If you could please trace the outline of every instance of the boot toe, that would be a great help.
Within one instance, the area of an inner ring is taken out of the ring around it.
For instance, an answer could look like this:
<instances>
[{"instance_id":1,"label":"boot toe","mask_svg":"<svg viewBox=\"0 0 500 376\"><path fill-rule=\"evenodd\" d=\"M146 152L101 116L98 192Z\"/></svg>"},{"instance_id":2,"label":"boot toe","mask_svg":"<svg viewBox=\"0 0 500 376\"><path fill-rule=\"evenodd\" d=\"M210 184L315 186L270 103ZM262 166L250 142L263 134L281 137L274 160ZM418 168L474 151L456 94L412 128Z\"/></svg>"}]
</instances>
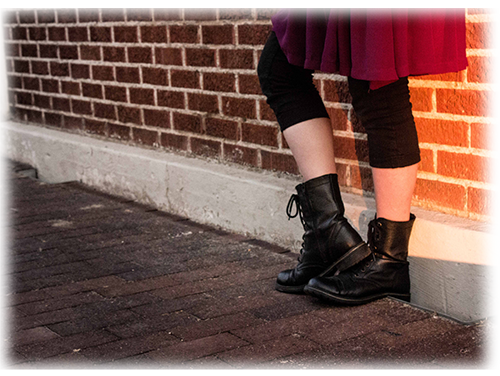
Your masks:
<instances>
[{"instance_id":1,"label":"boot toe","mask_svg":"<svg viewBox=\"0 0 500 376\"><path fill-rule=\"evenodd\" d=\"M310 280L306 287L304 288L304 292L308 294L316 296L322 298L327 298L327 299L331 296L339 295L342 290L342 281L337 278L316 277Z\"/></svg>"}]
</instances>

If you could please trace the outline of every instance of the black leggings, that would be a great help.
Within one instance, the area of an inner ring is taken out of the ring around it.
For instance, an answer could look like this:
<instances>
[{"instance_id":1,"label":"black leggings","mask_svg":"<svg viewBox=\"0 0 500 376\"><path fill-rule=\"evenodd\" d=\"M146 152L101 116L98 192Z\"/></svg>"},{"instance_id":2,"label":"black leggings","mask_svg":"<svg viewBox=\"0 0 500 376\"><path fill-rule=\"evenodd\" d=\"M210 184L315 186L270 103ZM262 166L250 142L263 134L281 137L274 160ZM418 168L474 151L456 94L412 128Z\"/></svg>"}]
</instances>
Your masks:
<instances>
[{"instance_id":1,"label":"black leggings","mask_svg":"<svg viewBox=\"0 0 500 376\"><path fill-rule=\"evenodd\" d=\"M369 90L369 81L358 80L349 76L348 81L354 111L368 134L369 157L371 166L378 168L393 168L409 166L419 162L420 156L417 133L412 113L408 85L408 78L404 77L395 82L375 90ZM282 131L295 124L314 118L329 117L322 100L313 83L312 77L313 71L289 64L279 45L276 35L272 32L262 52L258 67L258 74L262 90L267 98L267 102L274 111Z\"/></svg>"}]
</instances>

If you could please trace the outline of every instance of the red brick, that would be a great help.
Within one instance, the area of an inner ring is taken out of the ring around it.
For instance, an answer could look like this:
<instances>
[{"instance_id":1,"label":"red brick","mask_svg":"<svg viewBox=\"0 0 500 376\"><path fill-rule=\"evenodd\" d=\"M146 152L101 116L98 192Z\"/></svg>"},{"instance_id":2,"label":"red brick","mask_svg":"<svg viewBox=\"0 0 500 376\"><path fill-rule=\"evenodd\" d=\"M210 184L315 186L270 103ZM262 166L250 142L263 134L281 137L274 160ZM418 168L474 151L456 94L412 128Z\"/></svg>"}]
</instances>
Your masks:
<instances>
[{"instance_id":1,"label":"red brick","mask_svg":"<svg viewBox=\"0 0 500 376\"><path fill-rule=\"evenodd\" d=\"M121 102L127 102L127 90L125 87L113 86L106 86L104 87L105 93L105 98L109 100Z\"/></svg>"},{"instance_id":2,"label":"red brick","mask_svg":"<svg viewBox=\"0 0 500 376\"><path fill-rule=\"evenodd\" d=\"M58 48L56 45L47 45L41 44L39 45L40 57L45 58L57 58L57 54Z\"/></svg>"},{"instance_id":3,"label":"red brick","mask_svg":"<svg viewBox=\"0 0 500 376\"><path fill-rule=\"evenodd\" d=\"M271 146L276 147L278 146L277 139L278 141L278 128L273 126L266 126L248 123L242 123L242 141L263 145Z\"/></svg>"},{"instance_id":4,"label":"red brick","mask_svg":"<svg viewBox=\"0 0 500 376\"><path fill-rule=\"evenodd\" d=\"M101 10L101 16L102 22L116 22L125 21L124 9L105 8Z\"/></svg>"},{"instance_id":5,"label":"red brick","mask_svg":"<svg viewBox=\"0 0 500 376\"><path fill-rule=\"evenodd\" d=\"M224 159L235 163L244 164L252 166L258 166L258 150L256 149L246 147L239 145L223 144L224 152Z\"/></svg>"},{"instance_id":6,"label":"red brick","mask_svg":"<svg viewBox=\"0 0 500 376\"><path fill-rule=\"evenodd\" d=\"M238 44L264 45L268 38L271 31L272 27L271 25L257 25L243 24L238 26Z\"/></svg>"},{"instance_id":7,"label":"red brick","mask_svg":"<svg viewBox=\"0 0 500 376\"><path fill-rule=\"evenodd\" d=\"M261 89L259 80L257 76L258 75L250 75L240 74L239 77L239 92L245 94L258 94L256 95L262 94L262 90Z\"/></svg>"},{"instance_id":8,"label":"red brick","mask_svg":"<svg viewBox=\"0 0 500 376\"><path fill-rule=\"evenodd\" d=\"M74 59L74 60L78 59L78 50L77 46L59 46L59 54L61 59Z\"/></svg>"},{"instance_id":9,"label":"red brick","mask_svg":"<svg viewBox=\"0 0 500 376\"><path fill-rule=\"evenodd\" d=\"M126 140L126 141L130 140L130 127L114 124L110 123L109 125L108 123L108 131L109 137L122 140Z\"/></svg>"},{"instance_id":10,"label":"red brick","mask_svg":"<svg viewBox=\"0 0 500 376\"><path fill-rule=\"evenodd\" d=\"M489 113L488 92L483 91L465 90L443 89L436 89L437 105L437 112L448 113L463 115L480 116L488 116Z\"/></svg>"},{"instance_id":11,"label":"red brick","mask_svg":"<svg viewBox=\"0 0 500 376\"><path fill-rule=\"evenodd\" d=\"M106 122L99 121L93 120L85 119L84 130L86 133L102 135L103 137L106 133Z\"/></svg>"},{"instance_id":12,"label":"red brick","mask_svg":"<svg viewBox=\"0 0 500 376\"><path fill-rule=\"evenodd\" d=\"M38 57L38 49L36 45L34 44L30 44L26 45L21 45L21 55L24 57Z\"/></svg>"},{"instance_id":13,"label":"red brick","mask_svg":"<svg viewBox=\"0 0 500 376\"><path fill-rule=\"evenodd\" d=\"M227 139L238 140L238 123L233 121L224 120L215 118L208 118L205 120L206 134L208 135L221 138Z\"/></svg>"},{"instance_id":14,"label":"red brick","mask_svg":"<svg viewBox=\"0 0 500 376\"><path fill-rule=\"evenodd\" d=\"M263 169L274 170L286 172L293 174L299 174L298 168L293 156L272 152L261 150L261 154L262 166Z\"/></svg>"},{"instance_id":15,"label":"red brick","mask_svg":"<svg viewBox=\"0 0 500 376\"><path fill-rule=\"evenodd\" d=\"M41 91L40 90L40 82L39 78L35 77L23 77L22 81L24 89L29 90Z\"/></svg>"},{"instance_id":16,"label":"red brick","mask_svg":"<svg viewBox=\"0 0 500 376\"><path fill-rule=\"evenodd\" d=\"M139 108L133 107L118 106L117 108L119 121L123 123L130 123L137 124L137 125L141 124L141 112Z\"/></svg>"},{"instance_id":17,"label":"red brick","mask_svg":"<svg viewBox=\"0 0 500 376\"><path fill-rule=\"evenodd\" d=\"M154 90L152 89L138 88L129 88L130 98L130 102L132 103L141 104L145 104L154 105Z\"/></svg>"},{"instance_id":18,"label":"red brick","mask_svg":"<svg viewBox=\"0 0 500 376\"><path fill-rule=\"evenodd\" d=\"M71 9L67 8L65 9L56 9L57 17L57 21L60 23L76 23L77 21L76 9Z\"/></svg>"},{"instance_id":19,"label":"red brick","mask_svg":"<svg viewBox=\"0 0 500 376\"><path fill-rule=\"evenodd\" d=\"M227 92L235 92L235 78L234 74L226 73L203 73L203 86L205 90L215 91L220 92L218 91Z\"/></svg>"},{"instance_id":20,"label":"red brick","mask_svg":"<svg viewBox=\"0 0 500 376\"><path fill-rule=\"evenodd\" d=\"M111 31L111 27L93 26L91 27L90 28L90 40L93 42L108 42L108 43L112 42Z\"/></svg>"},{"instance_id":21,"label":"red brick","mask_svg":"<svg viewBox=\"0 0 500 376\"><path fill-rule=\"evenodd\" d=\"M92 78L95 80L108 81L112 81L114 80L113 67L111 66L92 66L91 71L92 69Z\"/></svg>"},{"instance_id":22,"label":"red brick","mask_svg":"<svg viewBox=\"0 0 500 376\"><path fill-rule=\"evenodd\" d=\"M182 53L181 49L177 48L163 48L155 47L155 63L163 65L182 65Z\"/></svg>"},{"instance_id":23,"label":"red brick","mask_svg":"<svg viewBox=\"0 0 500 376\"><path fill-rule=\"evenodd\" d=\"M58 114L51 113L45 112L45 123L48 125L56 126L57 127L61 127L62 123L62 116Z\"/></svg>"},{"instance_id":24,"label":"red brick","mask_svg":"<svg viewBox=\"0 0 500 376\"><path fill-rule=\"evenodd\" d=\"M42 27L32 27L28 29L29 31L29 39L31 40L38 41L47 40L47 38L46 29Z\"/></svg>"},{"instance_id":25,"label":"red brick","mask_svg":"<svg viewBox=\"0 0 500 376\"><path fill-rule=\"evenodd\" d=\"M121 47L103 47L103 59L104 61L117 62L125 62L125 48Z\"/></svg>"},{"instance_id":26,"label":"red brick","mask_svg":"<svg viewBox=\"0 0 500 376\"><path fill-rule=\"evenodd\" d=\"M32 61L30 62L31 66L31 71L33 74L42 75L48 75L49 71L48 64L47 62L39 61Z\"/></svg>"},{"instance_id":27,"label":"red brick","mask_svg":"<svg viewBox=\"0 0 500 376\"><path fill-rule=\"evenodd\" d=\"M233 25L202 25L202 36L204 44L234 44L234 29Z\"/></svg>"},{"instance_id":28,"label":"red brick","mask_svg":"<svg viewBox=\"0 0 500 376\"><path fill-rule=\"evenodd\" d=\"M158 106L161 106L173 108L184 108L184 94L181 92L170 91L166 91L158 90L157 93Z\"/></svg>"},{"instance_id":29,"label":"red brick","mask_svg":"<svg viewBox=\"0 0 500 376\"><path fill-rule=\"evenodd\" d=\"M88 115L92 114L92 112L91 103L88 101L84 101L73 99L71 101L72 108L72 112L79 114Z\"/></svg>"},{"instance_id":30,"label":"red brick","mask_svg":"<svg viewBox=\"0 0 500 376\"><path fill-rule=\"evenodd\" d=\"M323 80L324 96L324 100L327 101L337 103L351 103L352 99L350 95L347 82L342 81L328 80Z\"/></svg>"},{"instance_id":31,"label":"red brick","mask_svg":"<svg viewBox=\"0 0 500 376\"><path fill-rule=\"evenodd\" d=\"M36 23L35 20L35 11L33 10L20 10L19 13L19 23L23 24L28 23Z\"/></svg>"},{"instance_id":32,"label":"red brick","mask_svg":"<svg viewBox=\"0 0 500 376\"><path fill-rule=\"evenodd\" d=\"M61 111L70 112L70 102L68 98L53 97L52 99L52 103L53 103L52 107L54 110Z\"/></svg>"},{"instance_id":33,"label":"red brick","mask_svg":"<svg viewBox=\"0 0 500 376\"><path fill-rule=\"evenodd\" d=\"M217 96L213 95L199 94L193 93L188 93L188 108L192 110L201 111L211 113L219 113L218 104Z\"/></svg>"},{"instance_id":34,"label":"red brick","mask_svg":"<svg viewBox=\"0 0 500 376\"><path fill-rule=\"evenodd\" d=\"M468 189L468 211L484 215L491 215L492 211L491 210L493 206L492 192L487 190L470 187Z\"/></svg>"},{"instance_id":35,"label":"red brick","mask_svg":"<svg viewBox=\"0 0 500 376\"><path fill-rule=\"evenodd\" d=\"M59 81L51 79L42 79L42 90L45 92L58 93L59 91Z\"/></svg>"},{"instance_id":36,"label":"red brick","mask_svg":"<svg viewBox=\"0 0 500 376\"><path fill-rule=\"evenodd\" d=\"M207 9L203 9L189 8L184 10L184 18L185 20L194 21L211 21L216 20L216 9L211 8Z\"/></svg>"},{"instance_id":37,"label":"red brick","mask_svg":"<svg viewBox=\"0 0 500 376\"><path fill-rule=\"evenodd\" d=\"M215 50L205 48L201 49L186 48L185 52L186 54L186 65L190 66L194 66L215 67Z\"/></svg>"},{"instance_id":38,"label":"red brick","mask_svg":"<svg viewBox=\"0 0 500 376\"><path fill-rule=\"evenodd\" d=\"M417 182L414 194L414 198L421 201L446 207L461 210L465 210L465 188L459 185L436 181L431 180L417 179Z\"/></svg>"},{"instance_id":39,"label":"red brick","mask_svg":"<svg viewBox=\"0 0 500 376\"><path fill-rule=\"evenodd\" d=\"M225 115L242 117L243 118L256 118L255 100L251 99L242 98L226 97L222 97L222 111Z\"/></svg>"},{"instance_id":40,"label":"red brick","mask_svg":"<svg viewBox=\"0 0 500 376\"><path fill-rule=\"evenodd\" d=\"M471 123L471 147L474 148L485 149L489 149L493 150L494 146L492 142L491 131L491 124L475 123Z\"/></svg>"},{"instance_id":41,"label":"red brick","mask_svg":"<svg viewBox=\"0 0 500 376\"><path fill-rule=\"evenodd\" d=\"M14 71L20 73L29 73L29 61L14 60Z\"/></svg>"},{"instance_id":42,"label":"red brick","mask_svg":"<svg viewBox=\"0 0 500 376\"><path fill-rule=\"evenodd\" d=\"M156 85L168 86L168 81L167 70L162 68L150 68L142 67L142 75L143 83L147 83L151 84Z\"/></svg>"},{"instance_id":43,"label":"red brick","mask_svg":"<svg viewBox=\"0 0 500 376\"><path fill-rule=\"evenodd\" d=\"M143 144L151 146L159 145L158 142L158 133L155 131L153 131L145 129L136 128L132 128L132 135L133 140L141 144Z\"/></svg>"},{"instance_id":44,"label":"red brick","mask_svg":"<svg viewBox=\"0 0 500 376\"><path fill-rule=\"evenodd\" d=\"M72 64L70 65L71 71L71 77L75 79L88 78L90 78L90 69L89 65L83 64Z\"/></svg>"},{"instance_id":45,"label":"red brick","mask_svg":"<svg viewBox=\"0 0 500 376\"><path fill-rule=\"evenodd\" d=\"M347 110L339 108L327 108L327 111L329 115L331 121L332 129L337 130L347 131L348 127L348 118L349 110Z\"/></svg>"},{"instance_id":46,"label":"red brick","mask_svg":"<svg viewBox=\"0 0 500 376\"><path fill-rule=\"evenodd\" d=\"M202 129L202 125L200 117L196 115L192 115L177 113L173 112L173 128L177 130L181 130L196 133L201 133Z\"/></svg>"},{"instance_id":47,"label":"red brick","mask_svg":"<svg viewBox=\"0 0 500 376\"><path fill-rule=\"evenodd\" d=\"M207 157L217 158L221 156L221 148L222 146L220 141L217 141L202 139L195 137L191 137L190 142L191 140L191 150L193 153Z\"/></svg>"},{"instance_id":48,"label":"red brick","mask_svg":"<svg viewBox=\"0 0 500 376\"><path fill-rule=\"evenodd\" d=\"M468 82L491 83L493 78L492 75L492 62L490 57L480 56L468 56L468 61L469 65L467 69L467 78Z\"/></svg>"},{"instance_id":49,"label":"red brick","mask_svg":"<svg viewBox=\"0 0 500 376\"><path fill-rule=\"evenodd\" d=\"M468 147L468 134L469 126L466 122L419 118L415 118L415 123L417 128L419 140L420 142L456 146Z\"/></svg>"},{"instance_id":50,"label":"red brick","mask_svg":"<svg viewBox=\"0 0 500 376\"><path fill-rule=\"evenodd\" d=\"M161 133L160 137L161 143L162 146L186 151L188 148L188 138L187 136L179 135L168 133Z\"/></svg>"},{"instance_id":51,"label":"red brick","mask_svg":"<svg viewBox=\"0 0 500 376\"><path fill-rule=\"evenodd\" d=\"M86 27L68 27L68 37L69 41L85 42L89 40L87 29Z\"/></svg>"},{"instance_id":52,"label":"red brick","mask_svg":"<svg viewBox=\"0 0 500 376\"><path fill-rule=\"evenodd\" d=\"M198 26L192 25L170 25L169 27L170 35L170 39L171 43L199 43Z\"/></svg>"},{"instance_id":53,"label":"red brick","mask_svg":"<svg viewBox=\"0 0 500 376\"><path fill-rule=\"evenodd\" d=\"M334 142L335 156L338 158L357 160L367 162L369 161L368 152L368 146L367 141L348 137L344 137L334 136Z\"/></svg>"},{"instance_id":54,"label":"red brick","mask_svg":"<svg viewBox=\"0 0 500 376\"><path fill-rule=\"evenodd\" d=\"M65 94L76 95L80 95L80 85L78 82L62 81L61 84L61 92Z\"/></svg>"},{"instance_id":55,"label":"red brick","mask_svg":"<svg viewBox=\"0 0 500 376\"><path fill-rule=\"evenodd\" d=\"M371 168L363 167L356 164L350 164L349 166L351 186L358 189L361 189L366 192L373 192L374 188Z\"/></svg>"},{"instance_id":56,"label":"red brick","mask_svg":"<svg viewBox=\"0 0 500 376\"><path fill-rule=\"evenodd\" d=\"M140 26L141 40L144 43L167 43L167 29L165 25L159 26Z\"/></svg>"},{"instance_id":57,"label":"red brick","mask_svg":"<svg viewBox=\"0 0 500 376\"><path fill-rule=\"evenodd\" d=\"M482 23L474 23L468 22L466 25L466 47L472 49L486 49L491 48L491 43L493 31L493 27L491 23L486 22Z\"/></svg>"},{"instance_id":58,"label":"red brick","mask_svg":"<svg viewBox=\"0 0 500 376\"><path fill-rule=\"evenodd\" d=\"M441 175L462 179L485 182L489 180L489 159L484 157L469 154L455 153L444 151L438 151L437 173Z\"/></svg>"},{"instance_id":59,"label":"red brick","mask_svg":"<svg viewBox=\"0 0 500 376\"><path fill-rule=\"evenodd\" d=\"M434 89L430 88L424 88L410 87L410 99L412 106L413 111L420 111L429 112L433 110L432 97Z\"/></svg>"},{"instance_id":60,"label":"red brick","mask_svg":"<svg viewBox=\"0 0 500 376\"><path fill-rule=\"evenodd\" d=\"M139 69L135 67L125 67L119 66L121 67L116 67L116 80L119 82L136 83L140 83L140 80Z\"/></svg>"},{"instance_id":61,"label":"red brick","mask_svg":"<svg viewBox=\"0 0 500 376\"><path fill-rule=\"evenodd\" d=\"M78 21L79 23L98 22L99 20L99 14L97 9L78 9Z\"/></svg>"},{"instance_id":62,"label":"red brick","mask_svg":"<svg viewBox=\"0 0 500 376\"><path fill-rule=\"evenodd\" d=\"M99 47L97 46L79 46L80 50L80 55L82 60L101 60L101 51Z\"/></svg>"},{"instance_id":63,"label":"red brick","mask_svg":"<svg viewBox=\"0 0 500 376\"><path fill-rule=\"evenodd\" d=\"M264 99L259 101L260 109L260 120L276 121L276 117L274 112Z\"/></svg>"},{"instance_id":64,"label":"red brick","mask_svg":"<svg viewBox=\"0 0 500 376\"><path fill-rule=\"evenodd\" d=\"M149 47L127 47L128 62L135 63L143 63L152 64L153 61L152 56L152 49Z\"/></svg>"},{"instance_id":65,"label":"red brick","mask_svg":"<svg viewBox=\"0 0 500 376\"><path fill-rule=\"evenodd\" d=\"M12 39L15 40L26 40L28 39L27 34L28 36L27 29L28 28L20 27L13 27L12 30Z\"/></svg>"},{"instance_id":66,"label":"red brick","mask_svg":"<svg viewBox=\"0 0 500 376\"><path fill-rule=\"evenodd\" d=\"M434 154L433 150L420 148L421 161L419 167L419 171L424 171L434 173L436 172L434 166Z\"/></svg>"},{"instance_id":67,"label":"red brick","mask_svg":"<svg viewBox=\"0 0 500 376\"><path fill-rule=\"evenodd\" d=\"M42 23L54 23L55 21L55 13L53 9L38 9L37 8L36 13L37 11L38 23L44 24Z\"/></svg>"},{"instance_id":68,"label":"red brick","mask_svg":"<svg viewBox=\"0 0 500 376\"><path fill-rule=\"evenodd\" d=\"M168 21L181 20L181 10L179 9L160 8L158 9L153 9L153 13L155 21Z\"/></svg>"},{"instance_id":69,"label":"red brick","mask_svg":"<svg viewBox=\"0 0 500 376\"><path fill-rule=\"evenodd\" d=\"M65 28L61 27L50 27L49 26L48 31L49 40L54 41L66 41L66 35Z\"/></svg>"},{"instance_id":70,"label":"red brick","mask_svg":"<svg viewBox=\"0 0 500 376\"><path fill-rule=\"evenodd\" d=\"M168 111L157 110L153 110L143 109L144 117L144 122L146 125L150 125L159 127L164 128L170 128L170 112Z\"/></svg>"},{"instance_id":71,"label":"red brick","mask_svg":"<svg viewBox=\"0 0 500 376\"><path fill-rule=\"evenodd\" d=\"M191 71L171 70L171 85L175 87L194 88L200 88L199 81L199 76L200 76L199 72Z\"/></svg>"},{"instance_id":72,"label":"red brick","mask_svg":"<svg viewBox=\"0 0 500 376\"><path fill-rule=\"evenodd\" d=\"M114 42L130 43L134 43L138 41L137 32L137 27L135 26L115 26L113 27L114 35Z\"/></svg>"},{"instance_id":73,"label":"red brick","mask_svg":"<svg viewBox=\"0 0 500 376\"><path fill-rule=\"evenodd\" d=\"M247 49L220 49L219 52L220 65L222 68L239 69L254 69L253 50Z\"/></svg>"},{"instance_id":74,"label":"red brick","mask_svg":"<svg viewBox=\"0 0 500 376\"><path fill-rule=\"evenodd\" d=\"M133 9L127 9L125 10L126 16L127 21L153 21L152 13L152 9L142 8L135 8Z\"/></svg>"},{"instance_id":75,"label":"red brick","mask_svg":"<svg viewBox=\"0 0 500 376\"><path fill-rule=\"evenodd\" d=\"M96 102L94 104L94 116L98 118L103 118L111 120L116 120L116 118L115 109L113 105Z\"/></svg>"},{"instance_id":76,"label":"red brick","mask_svg":"<svg viewBox=\"0 0 500 376\"><path fill-rule=\"evenodd\" d=\"M253 19L253 17L251 9L235 8L233 9L219 9L219 19L222 20L233 20Z\"/></svg>"}]
</instances>

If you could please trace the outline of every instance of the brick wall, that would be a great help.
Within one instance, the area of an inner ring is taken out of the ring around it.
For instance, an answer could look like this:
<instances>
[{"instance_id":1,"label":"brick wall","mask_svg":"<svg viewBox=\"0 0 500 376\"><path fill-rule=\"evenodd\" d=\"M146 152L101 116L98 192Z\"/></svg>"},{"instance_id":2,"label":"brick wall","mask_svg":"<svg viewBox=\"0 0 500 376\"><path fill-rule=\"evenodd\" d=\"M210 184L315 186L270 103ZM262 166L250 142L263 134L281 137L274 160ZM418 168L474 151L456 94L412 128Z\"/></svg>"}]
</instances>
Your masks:
<instances>
[{"instance_id":1,"label":"brick wall","mask_svg":"<svg viewBox=\"0 0 500 376\"><path fill-rule=\"evenodd\" d=\"M24 10L5 12L4 21L10 110L14 119L120 142L196 155L259 168L297 174L297 166L259 87L256 71L259 56L271 27L270 18L274 10L238 9L146 9L124 10L60 9ZM490 182L488 174L491 154L487 133L493 121L488 112L488 98L491 88L488 65L493 52L487 38L491 32L491 15L479 9L467 9L467 53L470 65L468 69L458 73L410 78L412 101L421 143L422 159L414 201L416 205L479 220L488 220ZM366 136L352 111L345 78L337 75L317 73L314 78L332 118L340 181L347 191L371 195L373 190L368 162Z\"/></svg>"}]
</instances>

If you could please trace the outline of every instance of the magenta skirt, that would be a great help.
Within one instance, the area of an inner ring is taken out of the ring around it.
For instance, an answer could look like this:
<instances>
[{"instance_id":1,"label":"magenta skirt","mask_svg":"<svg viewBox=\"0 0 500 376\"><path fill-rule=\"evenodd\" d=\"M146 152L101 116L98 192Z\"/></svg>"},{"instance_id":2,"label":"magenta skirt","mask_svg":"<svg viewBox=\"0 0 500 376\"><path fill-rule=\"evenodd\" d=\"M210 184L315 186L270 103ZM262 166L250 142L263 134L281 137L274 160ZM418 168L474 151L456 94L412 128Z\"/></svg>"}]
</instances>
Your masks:
<instances>
[{"instance_id":1,"label":"magenta skirt","mask_svg":"<svg viewBox=\"0 0 500 376\"><path fill-rule=\"evenodd\" d=\"M282 9L272 17L273 28L282 49L291 64L328 73L336 73L362 80L373 81L392 81L402 77L415 75L436 74L460 71L467 67L466 51L465 10L461 9L406 10L402 9L332 9L292 10Z\"/></svg>"}]
</instances>

